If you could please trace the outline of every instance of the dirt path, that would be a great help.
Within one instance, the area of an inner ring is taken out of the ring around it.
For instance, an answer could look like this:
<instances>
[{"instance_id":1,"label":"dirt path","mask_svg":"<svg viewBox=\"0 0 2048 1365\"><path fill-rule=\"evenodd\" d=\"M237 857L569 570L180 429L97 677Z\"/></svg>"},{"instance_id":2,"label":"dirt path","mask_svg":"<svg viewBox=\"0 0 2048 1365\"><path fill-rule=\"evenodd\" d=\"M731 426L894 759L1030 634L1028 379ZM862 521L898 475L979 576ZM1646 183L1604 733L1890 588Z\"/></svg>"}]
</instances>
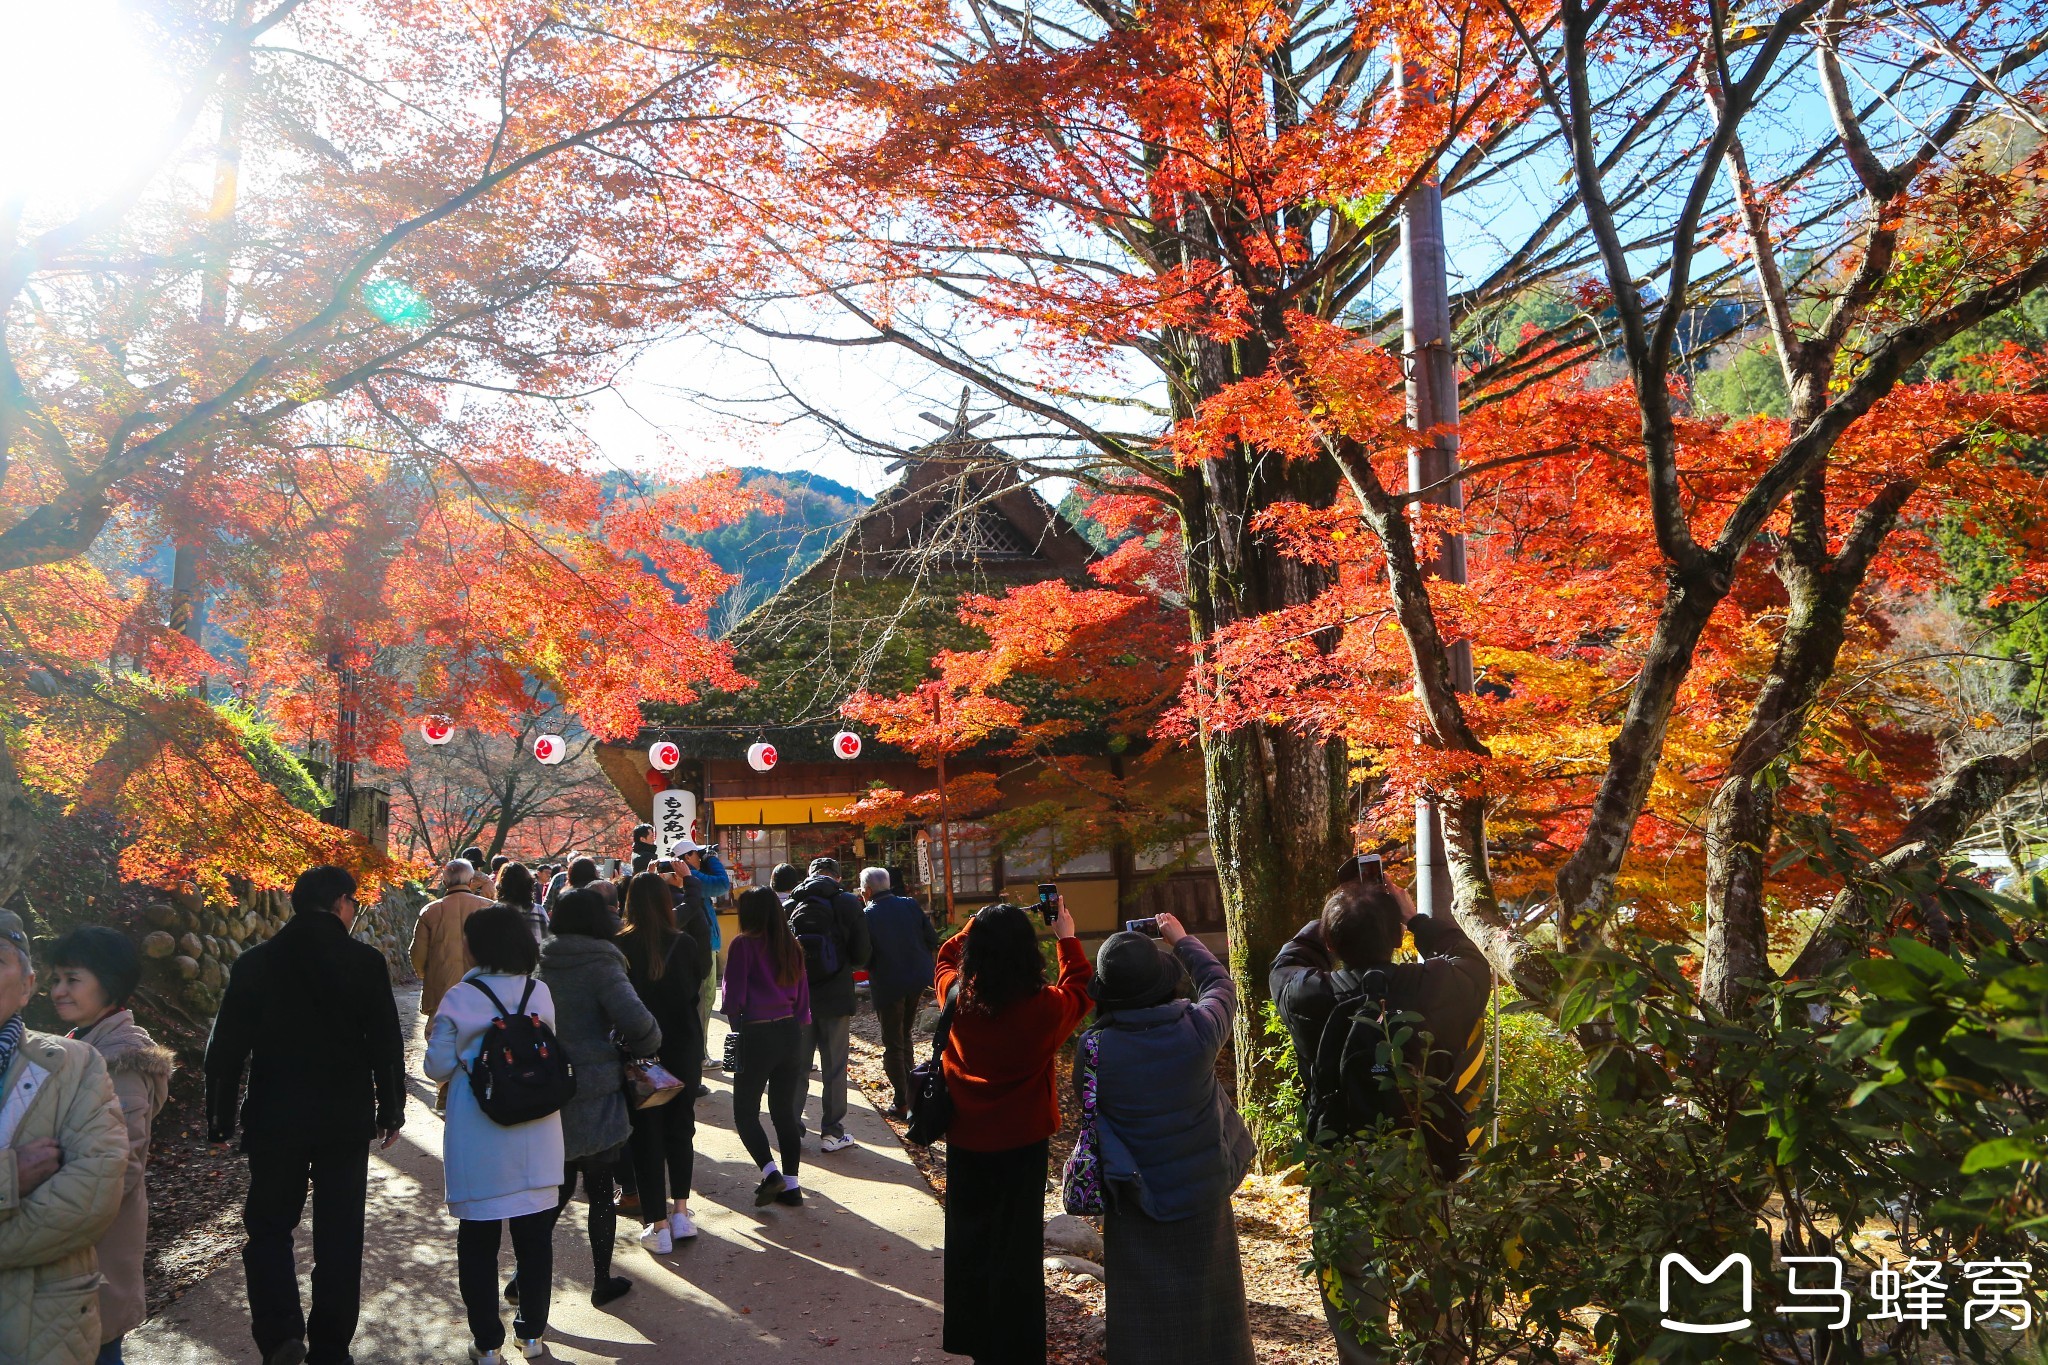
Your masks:
<instances>
[{"instance_id":1,"label":"dirt path","mask_svg":"<svg viewBox=\"0 0 2048 1365\"><path fill-rule=\"evenodd\" d=\"M930 1190L878 1113L856 1098L847 1121L858 1147L827 1157L807 1146L802 1177L808 1203L801 1209L754 1210L751 1195L758 1176L731 1129L727 1078L711 1072L712 1094L698 1102L697 1190L692 1198L702 1235L667 1258L654 1258L623 1227L614 1271L634 1280L634 1292L601 1310L588 1303L591 1268L580 1203L564 1215L556 1236L556 1295L549 1339L554 1359L567 1362L761 1362L842 1352L894 1363L939 1362L942 1214ZM454 1278L455 1223L441 1202L440 1123L431 1112L432 1089L418 1073L419 1037L412 1040L407 1125L397 1147L373 1156L362 1320L353 1351L363 1365L462 1362L469 1342ZM238 1257L210 1272L163 1313L128 1338L128 1358L157 1365L206 1365L254 1359ZM308 1229L301 1227L302 1282L311 1262ZM417 992L401 992L401 1015L411 1021ZM723 1024L713 1020L713 1054L722 1046Z\"/></svg>"}]
</instances>

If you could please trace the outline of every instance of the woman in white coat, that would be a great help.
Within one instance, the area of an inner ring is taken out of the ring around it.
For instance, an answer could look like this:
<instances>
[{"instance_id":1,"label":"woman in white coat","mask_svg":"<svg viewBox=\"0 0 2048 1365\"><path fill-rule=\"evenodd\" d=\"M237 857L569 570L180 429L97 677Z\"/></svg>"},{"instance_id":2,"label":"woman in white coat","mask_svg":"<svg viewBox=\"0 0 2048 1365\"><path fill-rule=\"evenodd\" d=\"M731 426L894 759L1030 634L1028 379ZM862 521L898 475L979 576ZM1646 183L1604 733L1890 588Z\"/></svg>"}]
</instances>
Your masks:
<instances>
[{"instance_id":1,"label":"woman in white coat","mask_svg":"<svg viewBox=\"0 0 2048 1365\"><path fill-rule=\"evenodd\" d=\"M505 1330L500 1316L497 1272L501 1222L509 1220L520 1294L513 1332L525 1358L539 1358L549 1313L552 1276L551 1245L565 1161L560 1113L516 1125L502 1126L483 1114L465 1079L450 1085L443 1144L447 1205L458 1220L458 1277L473 1339L469 1357L482 1365L502 1365ZM547 986L533 978L538 951L525 916L503 904L475 912L464 924L465 941L476 967L445 994L430 1024L425 1060L426 1074L438 1081L447 1081L476 1061L486 1031L500 1014L486 989L509 1010L538 1015L552 1030L556 1013Z\"/></svg>"}]
</instances>

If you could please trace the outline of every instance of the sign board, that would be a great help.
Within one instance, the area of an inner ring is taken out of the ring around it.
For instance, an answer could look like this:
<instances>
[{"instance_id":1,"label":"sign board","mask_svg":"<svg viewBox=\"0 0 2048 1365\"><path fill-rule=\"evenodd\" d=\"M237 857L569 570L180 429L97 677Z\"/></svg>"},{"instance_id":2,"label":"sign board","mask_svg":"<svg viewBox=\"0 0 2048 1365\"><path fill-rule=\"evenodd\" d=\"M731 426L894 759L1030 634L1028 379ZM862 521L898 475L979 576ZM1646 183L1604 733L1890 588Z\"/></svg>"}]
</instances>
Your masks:
<instances>
[{"instance_id":1,"label":"sign board","mask_svg":"<svg viewBox=\"0 0 2048 1365\"><path fill-rule=\"evenodd\" d=\"M676 842L683 839L696 839L697 802L693 792L671 788L653 794L652 821L655 827L655 844L662 854L666 855Z\"/></svg>"}]
</instances>

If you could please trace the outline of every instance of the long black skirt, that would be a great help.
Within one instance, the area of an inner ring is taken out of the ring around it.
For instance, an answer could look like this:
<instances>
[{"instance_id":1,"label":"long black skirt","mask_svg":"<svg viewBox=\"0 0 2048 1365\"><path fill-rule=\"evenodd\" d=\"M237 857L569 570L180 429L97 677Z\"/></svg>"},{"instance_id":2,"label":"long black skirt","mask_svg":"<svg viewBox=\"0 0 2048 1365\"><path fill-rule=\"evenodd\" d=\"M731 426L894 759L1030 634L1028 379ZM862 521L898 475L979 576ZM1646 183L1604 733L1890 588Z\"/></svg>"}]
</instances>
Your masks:
<instances>
[{"instance_id":1,"label":"long black skirt","mask_svg":"<svg viewBox=\"0 0 2048 1365\"><path fill-rule=\"evenodd\" d=\"M1043 1268L1044 1201L1049 1161L1049 1142L993 1152L973 1152L948 1145L945 1223L943 1350L970 1357L979 1365L1044 1365L1048 1348Z\"/></svg>"}]
</instances>

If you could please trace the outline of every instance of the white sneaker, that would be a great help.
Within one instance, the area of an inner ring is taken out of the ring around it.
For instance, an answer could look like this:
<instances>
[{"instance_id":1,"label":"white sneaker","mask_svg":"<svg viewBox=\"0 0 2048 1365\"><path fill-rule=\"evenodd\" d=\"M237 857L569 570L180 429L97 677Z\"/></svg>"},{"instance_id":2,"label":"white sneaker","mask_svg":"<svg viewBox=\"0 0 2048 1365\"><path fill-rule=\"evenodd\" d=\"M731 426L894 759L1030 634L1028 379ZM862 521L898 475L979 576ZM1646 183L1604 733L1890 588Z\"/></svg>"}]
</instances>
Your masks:
<instances>
[{"instance_id":1,"label":"white sneaker","mask_svg":"<svg viewBox=\"0 0 2048 1365\"><path fill-rule=\"evenodd\" d=\"M501 1351L494 1349L487 1352L480 1352L473 1344L468 1351L468 1358L472 1365L506 1365Z\"/></svg>"},{"instance_id":2,"label":"white sneaker","mask_svg":"<svg viewBox=\"0 0 2048 1365\"><path fill-rule=\"evenodd\" d=\"M541 1337L518 1339L519 1348L523 1357L527 1359L536 1359L542 1356L547 1350Z\"/></svg>"},{"instance_id":3,"label":"white sneaker","mask_svg":"<svg viewBox=\"0 0 2048 1365\"><path fill-rule=\"evenodd\" d=\"M851 1137L844 1134L826 1136L821 1142L820 1151L827 1153L835 1153L856 1146L855 1142Z\"/></svg>"},{"instance_id":4,"label":"white sneaker","mask_svg":"<svg viewBox=\"0 0 2048 1365\"><path fill-rule=\"evenodd\" d=\"M673 1249L671 1230L668 1223L664 1222L646 1227L640 1237L641 1244L657 1255L669 1255Z\"/></svg>"},{"instance_id":5,"label":"white sneaker","mask_svg":"<svg viewBox=\"0 0 2048 1365\"><path fill-rule=\"evenodd\" d=\"M673 1241L684 1241L692 1239L698 1235L698 1230L689 1212L671 1213L668 1222L668 1227Z\"/></svg>"}]
</instances>

